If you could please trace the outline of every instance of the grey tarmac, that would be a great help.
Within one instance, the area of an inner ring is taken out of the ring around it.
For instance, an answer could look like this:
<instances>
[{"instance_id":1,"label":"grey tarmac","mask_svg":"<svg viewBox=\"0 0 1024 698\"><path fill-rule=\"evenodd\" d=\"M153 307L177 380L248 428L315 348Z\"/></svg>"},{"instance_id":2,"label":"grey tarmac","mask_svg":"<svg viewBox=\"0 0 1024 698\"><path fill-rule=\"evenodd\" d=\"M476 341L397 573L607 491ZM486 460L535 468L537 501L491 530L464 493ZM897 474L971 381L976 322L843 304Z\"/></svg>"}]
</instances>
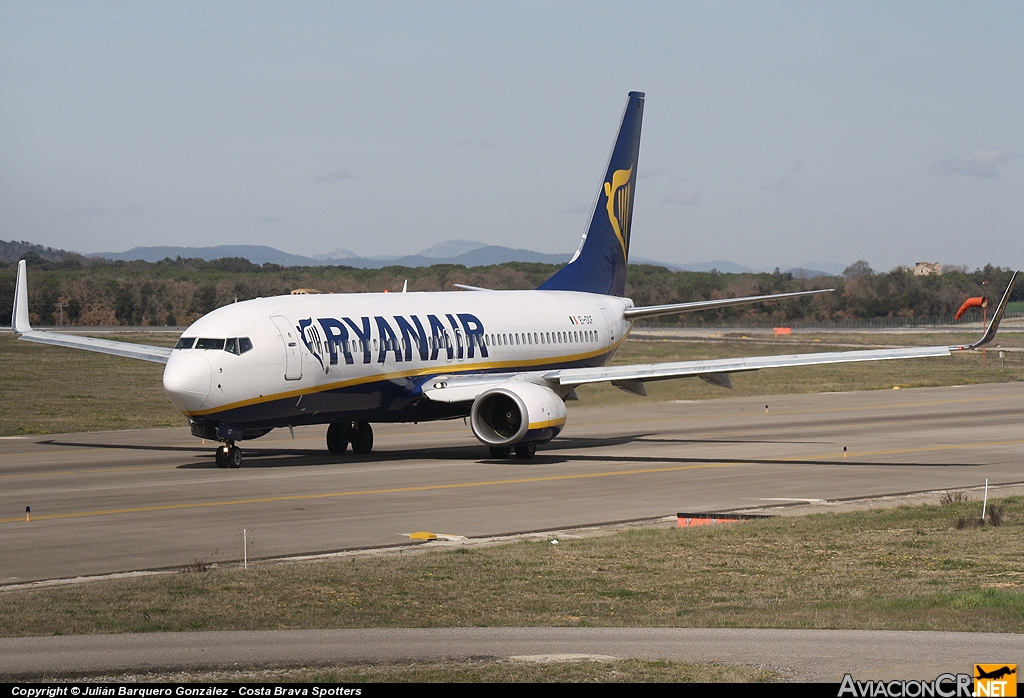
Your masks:
<instances>
[{"instance_id":1,"label":"grey tarmac","mask_svg":"<svg viewBox=\"0 0 1024 698\"><path fill-rule=\"evenodd\" d=\"M245 458L240 470L216 468L211 443L203 444L181 429L0 438L0 585L142 570L179 568L195 561L233 563L243 559L243 529L249 560L363 548L410 545L407 534L418 531L476 537L670 516L677 512L725 511L798 504L840 508L846 500L916 492L1024 482L1024 383L959 387L742 398L571 409L564 435L539 449L534 460L492 460L461 420L440 423L376 426L375 452L367 456L328 454L322 426L279 431L244 445Z\"/></svg>"},{"instance_id":2,"label":"grey tarmac","mask_svg":"<svg viewBox=\"0 0 1024 698\"><path fill-rule=\"evenodd\" d=\"M1024 654L1024 637L1012 634L830 630L619 628L448 628L444 629L368 629L161 633L0 639L0 678L60 678L102 673L306 666L376 662L478 658L553 660L580 657L656 659L766 667L780 672L789 681L839 682L847 671L857 680L932 680L943 673L971 673L974 663L1019 662Z\"/></svg>"}]
</instances>

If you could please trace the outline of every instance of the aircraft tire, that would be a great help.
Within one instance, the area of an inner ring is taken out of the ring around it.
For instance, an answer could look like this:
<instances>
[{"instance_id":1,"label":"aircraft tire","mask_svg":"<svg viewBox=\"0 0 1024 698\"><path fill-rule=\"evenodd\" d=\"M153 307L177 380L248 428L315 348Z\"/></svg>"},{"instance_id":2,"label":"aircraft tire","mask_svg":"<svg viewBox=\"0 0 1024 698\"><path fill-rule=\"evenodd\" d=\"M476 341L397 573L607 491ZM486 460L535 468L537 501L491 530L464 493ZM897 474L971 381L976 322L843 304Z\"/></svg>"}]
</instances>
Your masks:
<instances>
[{"instance_id":1,"label":"aircraft tire","mask_svg":"<svg viewBox=\"0 0 1024 698\"><path fill-rule=\"evenodd\" d=\"M511 447L491 446L489 448L491 458L501 459L508 458L511 453Z\"/></svg>"},{"instance_id":2,"label":"aircraft tire","mask_svg":"<svg viewBox=\"0 0 1024 698\"><path fill-rule=\"evenodd\" d=\"M326 440L328 449L330 453L338 455L346 453L349 443L349 423L331 423L327 431Z\"/></svg>"},{"instance_id":3,"label":"aircraft tire","mask_svg":"<svg viewBox=\"0 0 1024 698\"><path fill-rule=\"evenodd\" d=\"M360 455L371 453L373 445L373 434L371 425L366 422L354 422L350 434L350 438L353 452Z\"/></svg>"},{"instance_id":4,"label":"aircraft tire","mask_svg":"<svg viewBox=\"0 0 1024 698\"><path fill-rule=\"evenodd\" d=\"M215 461L218 468L228 468L228 457L220 447L215 452Z\"/></svg>"},{"instance_id":5,"label":"aircraft tire","mask_svg":"<svg viewBox=\"0 0 1024 698\"><path fill-rule=\"evenodd\" d=\"M527 444L519 444L515 446L515 453L517 458L526 460L531 459L534 457L536 450L536 443L529 443Z\"/></svg>"},{"instance_id":6,"label":"aircraft tire","mask_svg":"<svg viewBox=\"0 0 1024 698\"><path fill-rule=\"evenodd\" d=\"M240 448L236 446L231 446L229 449L226 460L231 468L238 468L241 466L242 458L242 453Z\"/></svg>"}]
</instances>

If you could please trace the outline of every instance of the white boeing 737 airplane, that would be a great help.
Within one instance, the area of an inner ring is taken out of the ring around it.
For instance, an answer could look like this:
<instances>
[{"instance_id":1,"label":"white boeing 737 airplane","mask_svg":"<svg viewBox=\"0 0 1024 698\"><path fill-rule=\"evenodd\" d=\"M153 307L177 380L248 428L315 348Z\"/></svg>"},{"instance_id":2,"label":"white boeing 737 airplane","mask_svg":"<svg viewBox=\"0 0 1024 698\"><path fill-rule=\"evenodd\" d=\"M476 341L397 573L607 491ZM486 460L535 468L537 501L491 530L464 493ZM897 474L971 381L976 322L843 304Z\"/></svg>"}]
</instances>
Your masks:
<instances>
[{"instance_id":1,"label":"white boeing 737 airplane","mask_svg":"<svg viewBox=\"0 0 1024 698\"><path fill-rule=\"evenodd\" d=\"M32 330L30 325L25 261L19 263L12 328L24 340L164 363L163 386L172 403L188 418L194 436L220 441L215 458L220 467L240 467L242 456L238 441L260 437L275 428L328 423L327 446L332 453L368 453L373 446L373 422L411 422L470 417L473 433L497 457L532 458L537 445L552 440L566 424L566 400L575 399L576 386L606 381L630 392L646 395L644 382L695 376L722 387L731 387L730 374L767 368L950 355L950 350L970 350L988 343L994 336L1014 284L1012 279L983 337L971 345L806 354L607 367L637 319L822 293L826 290L636 308L624 295L644 96L631 91L588 230L571 260L534 291L497 291L464 287L464 292L297 295L248 300L217 309L190 325L172 349Z\"/></svg>"}]
</instances>

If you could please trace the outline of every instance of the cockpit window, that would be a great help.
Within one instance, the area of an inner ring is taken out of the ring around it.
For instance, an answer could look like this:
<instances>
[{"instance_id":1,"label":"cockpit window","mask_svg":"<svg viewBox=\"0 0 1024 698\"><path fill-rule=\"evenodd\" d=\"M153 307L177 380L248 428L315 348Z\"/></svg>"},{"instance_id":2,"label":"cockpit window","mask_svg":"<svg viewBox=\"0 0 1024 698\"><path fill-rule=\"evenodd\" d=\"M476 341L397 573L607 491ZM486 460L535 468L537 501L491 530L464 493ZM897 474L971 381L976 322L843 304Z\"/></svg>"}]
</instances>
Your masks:
<instances>
[{"instance_id":1,"label":"cockpit window","mask_svg":"<svg viewBox=\"0 0 1024 698\"><path fill-rule=\"evenodd\" d=\"M251 340L245 336L241 338L231 338L227 339L224 347L225 351L233 354L240 355L245 353L253 348Z\"/></svg>"},{"instance_id":2,"label":"cockpit window","mask_svg":"<svg viewBox=\"0 0 1024 698\"><path fill-rule=\"evenodd\" d=\"M195 349L210 350L220 350L224 349L225 339L201 338L196 341Z\"/></svg>"},{"instance_id":3,"label":"cockpit window","mask_svg":"<svg viewBox=\"0 0 1024 698\"><path fill-rule=\"evenodd\" d=\"M181 337L177 342L174 349L191 349L195 341L195 337Z\"/></svg>"}]
</instances>

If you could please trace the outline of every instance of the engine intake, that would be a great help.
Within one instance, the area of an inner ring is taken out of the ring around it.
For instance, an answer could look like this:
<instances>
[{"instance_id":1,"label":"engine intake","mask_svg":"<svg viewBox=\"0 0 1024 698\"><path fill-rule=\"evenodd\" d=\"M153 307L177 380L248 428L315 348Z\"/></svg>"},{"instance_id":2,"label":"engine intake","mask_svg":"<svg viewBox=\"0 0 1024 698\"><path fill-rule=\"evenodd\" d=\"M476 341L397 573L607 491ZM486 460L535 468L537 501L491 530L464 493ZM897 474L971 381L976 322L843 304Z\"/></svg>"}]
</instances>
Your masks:
<instances>
[{"instance_id":1,"label":"engine intake","mask_svg":"<svg viewBox=\"0 0 1024 698\"><path fill-rule=\"evenodd\" d=\"M504 385L492 388L479 395L474 402L471 412L471 423L474 434L480 441L489 446L508 446L519 443L547 443L560 432L566 421L566 410L564 402L550 389L535 384L523 382L510 382Z\"/></svg>"}]
</instances>

